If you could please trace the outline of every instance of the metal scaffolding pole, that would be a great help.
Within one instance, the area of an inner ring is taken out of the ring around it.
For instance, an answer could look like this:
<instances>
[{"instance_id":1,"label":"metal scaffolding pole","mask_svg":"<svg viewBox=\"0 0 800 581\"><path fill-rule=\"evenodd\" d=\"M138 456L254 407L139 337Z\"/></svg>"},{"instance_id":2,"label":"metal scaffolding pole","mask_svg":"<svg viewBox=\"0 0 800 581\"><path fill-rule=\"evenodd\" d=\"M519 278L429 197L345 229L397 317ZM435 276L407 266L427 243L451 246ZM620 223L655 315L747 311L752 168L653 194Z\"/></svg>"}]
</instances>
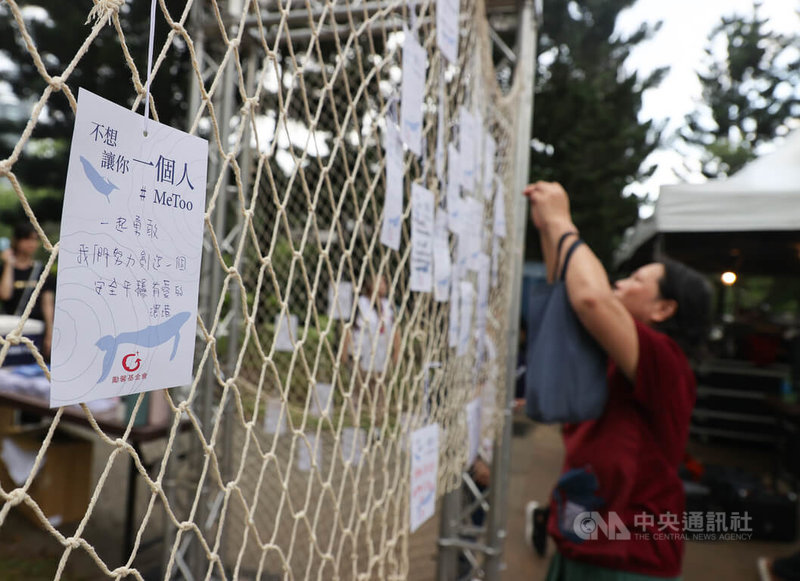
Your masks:
<instances>
[{"instance_id":1,"label":"metal scaffolding pole","mask_svg":"<svg viewBox=\"0 0 800 581\"><path fill-rule=\"evenodd\" d=\"M214 103L219 129L221 153L211 144L209 152L209 183L207 189L207 198L213 196L216 182L220 183L216 201L213 222L213 230L218 241L225 239L228 208L228 170L223 171L223 159L228 147L231 120L234 106L235 72L233 61L229 58L222 73L221 92L215 95ZM221 296L223 272L210 238L206 237L204 241L203 273L199 301L200 312L207 329L211 328ZM218 383L213 361L209 358L203 371L203 376L193 408L202 427L204 439L211 436L215 406L214 396ZM195 521L202 532L210 523L209 504L216 499L207 495L208 484L207 478L200 482L205 456L202 445L198 442L192 456L195 462L194 470L198 478L198 485L204 489L197 510ZM210 565L206 561L198 543L192 547L191 564L193 575L197 578L204 578ZM201 13L197 22L203 21Z\"/></svg>"},{"instance_id":2,"label":"metal scaffolding pole","mask_svg":"<svg viewBox=\"0 0 800 581\"><path fill-rule=\"evenodd\" d=\"M506 394L502 436L495 444L492 468L487 535L486 544L496 550L487 555L485 563L485 578L490 581L499 580L507 522L507 498L509 479L512 426L512 408L515 390L521 304L522 274L524 259L524 245L528 215L527 202L523 196L516 194L513 211L514 251L511 261L514 265L511 286L511 296L507 331ZM533 113L533 101L537 28L534 0L523 0L519 20L517 74L521 75L522 89L519 96L514 186L516 192L522 192L528 180L530 147Z\"/></svg>"}]
</instances>

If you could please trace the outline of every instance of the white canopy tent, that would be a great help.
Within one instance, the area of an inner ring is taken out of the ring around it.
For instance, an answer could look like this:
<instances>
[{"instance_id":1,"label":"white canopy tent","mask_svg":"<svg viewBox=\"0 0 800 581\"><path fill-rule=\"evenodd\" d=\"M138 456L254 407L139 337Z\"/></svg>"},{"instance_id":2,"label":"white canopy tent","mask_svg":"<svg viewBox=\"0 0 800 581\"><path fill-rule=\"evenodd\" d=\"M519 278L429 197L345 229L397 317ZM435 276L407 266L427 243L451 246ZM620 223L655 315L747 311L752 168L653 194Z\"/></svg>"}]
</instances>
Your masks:
<instances>
[{"instance_id":1,"label":"white canopy tent","mask_svg":"<svg viewBox=\"0 0 800 581\"><path fill-rule=\"evenodd\" d=\"M653 215L635 226L626 236L615 257L617 265L635 265L652 259L655 253L661 251L708 271L736 268L771 274L800 273L800 130L789 135L777 150L753 161L731 177L699 184L662 185Z\"/></svg>"}]
</instances>

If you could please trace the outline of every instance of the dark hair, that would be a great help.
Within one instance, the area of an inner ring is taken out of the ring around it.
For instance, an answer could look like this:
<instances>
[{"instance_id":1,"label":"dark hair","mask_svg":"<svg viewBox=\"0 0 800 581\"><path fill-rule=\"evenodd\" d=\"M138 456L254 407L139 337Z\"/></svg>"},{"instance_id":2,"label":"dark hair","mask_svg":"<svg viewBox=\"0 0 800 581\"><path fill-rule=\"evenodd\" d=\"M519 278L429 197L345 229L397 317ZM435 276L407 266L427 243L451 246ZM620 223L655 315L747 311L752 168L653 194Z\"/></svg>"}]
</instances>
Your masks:
<instances>
[{"instance_id":1,"label":"dark hair","mask_svg":"<svg viewBox=\"0 0 800 581\"><path fill-rule=\"evenodd\" d=\"M27 221L21 221L16 224L13 231L13 240L24 240L29 238L34 235L38 235L37 231L31 223Z\"/></svg>"},{"instance_id":2,"label":"dark hair","mask_svg":"<svg viewBox=\"0 0 800 581\"><path fill-rule=\"evenodd\" d=\"M664 275L659 281L660 298L677 301L677 310L673 316L657 325L657 329L673 338L681 347L690 359L700 358L710 331L712 308L712 289L705 277L693 269L673 259L665 258L658 261L664 266Z\"/></svg>"}]
</instances>

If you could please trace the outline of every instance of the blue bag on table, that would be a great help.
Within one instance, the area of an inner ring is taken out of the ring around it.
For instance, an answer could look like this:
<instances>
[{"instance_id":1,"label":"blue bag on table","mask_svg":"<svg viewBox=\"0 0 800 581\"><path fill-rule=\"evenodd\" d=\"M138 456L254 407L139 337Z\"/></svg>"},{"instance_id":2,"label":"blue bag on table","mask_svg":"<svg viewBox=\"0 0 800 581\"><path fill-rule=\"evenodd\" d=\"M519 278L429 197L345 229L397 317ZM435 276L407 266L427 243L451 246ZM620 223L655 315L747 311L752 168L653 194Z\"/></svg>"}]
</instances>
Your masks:
<instances>
[{"instance_id":1,"label":"blue bag on table","mask_svg":"<svg viewBox=\"0 0 800 581\"><path fill-rule=\"evenodd\" d=\"M526 414L534 420L545 423L578 422L598 418L603 412L607 398L606 370L608 356L583 326L575 314L569 301L565 280L566 271L572 253L583 241L576 239L568 250L558 279L530 297L528 315L526 362ZM571 233L567 233L559 240L556 256L560 256L563 242Z\"/></svg>"}]
</instances>

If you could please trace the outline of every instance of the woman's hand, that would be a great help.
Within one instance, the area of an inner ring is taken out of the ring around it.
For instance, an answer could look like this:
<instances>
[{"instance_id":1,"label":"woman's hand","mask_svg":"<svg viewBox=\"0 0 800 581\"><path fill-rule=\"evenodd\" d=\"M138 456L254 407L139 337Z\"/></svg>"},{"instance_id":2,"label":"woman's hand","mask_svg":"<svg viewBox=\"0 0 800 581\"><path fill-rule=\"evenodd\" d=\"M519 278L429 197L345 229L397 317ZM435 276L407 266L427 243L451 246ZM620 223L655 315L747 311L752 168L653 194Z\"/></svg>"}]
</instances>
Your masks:
<instances>
[{"instance_id":1,"label":"woman's hand","mask_svg":"<svg viewBox=\"0 0 800 581\"><path fill-rule=\"evenodd\" d=\"M567 194L563 187L558 182L539 182L527 185L523 193L531 201L531 217L537 229L541 230L549 226L567 224L572 224L571 219L569 201Z\"/></svg>"},{"instance_id":2,"label":"woman's hand","mask_svg":"<svg viewBox=\"0 0 800 581\"><path fill-rule=\"evenodd\" d=\"M0 254L0 259L2 259L4 265L7 265L12 268L15 264L15 260L14 253L12 248L8 248L1 253Z\"/></svg>"}]
</instances>

